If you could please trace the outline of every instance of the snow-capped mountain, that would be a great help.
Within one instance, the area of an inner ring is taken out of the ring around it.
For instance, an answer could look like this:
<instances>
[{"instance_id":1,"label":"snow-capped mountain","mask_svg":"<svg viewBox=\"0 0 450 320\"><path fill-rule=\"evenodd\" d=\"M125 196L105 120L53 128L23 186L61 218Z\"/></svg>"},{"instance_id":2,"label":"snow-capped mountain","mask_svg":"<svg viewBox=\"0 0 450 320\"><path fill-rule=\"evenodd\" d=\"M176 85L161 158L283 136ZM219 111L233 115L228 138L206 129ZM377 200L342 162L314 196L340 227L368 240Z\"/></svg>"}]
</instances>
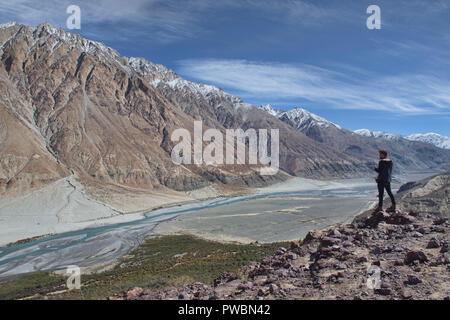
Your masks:
<instances>
[{"instance_id":1,"label":"snow-capped mountain","mask_svg":"<svg viewBox=\"0 0 450 320\"><path fill-rule=\"evenodd\" d=\"M46 23L35 27L12 23L0 27L0 163L8 164L0 167L0 191L20 192L61 179L70 174L76 174L82 182L97 188L104 183L147 190L158 188L183 191L201 188L212 183L231 184L242 186L260 186L277 181L289 174L310 177L345 177L365 174L366 168L359 159L351 157L324 144L319 144L280 120L260 111L255 107L213 85L192 82L184 79L168 68L141 58L122 57L117 51L99 42L92 41ZM176 166L171 160L172 143L170 136L176 129L185 128L192 133L195 120L203 120L204 127L215 128L223 132L227 129L248 128L280 129L280 176L259 176L256 168L226 166L219 168L204 166L192 168Z\"/></svg>"},{"instance_id":2,"label":"snow-capped mountain","mask_svg":"<svg viewBox=\"0 0 450 320\"><path fill-rule=\"evenodd\" d=\"M436 133L418 134L414 134L407 136L398 135L384 132L380 131L372 131L368 129L360 129L353 132L364 137L381 138L387 140L396 141L400 141L404 139L411 141L417 141L427 143L443 149L450 149L450 137L443 136Z\"/></svg>"},{"instance_id":3,"label":"snow-capped mountain","mask_svg":"<svg viewBox=\"0 0 450 320\"><path fill-rule=\"evenodd\" d=\"M252 105L246 103L239 98L230 94L215 86L206 84L189 81L182 78L173 71L162 65L153 63L143 58L136 58L132 57L128 59L129 65L138 73L144 77L151 85L166 94L170 92L177 92L177 98L180 98L180 93L183 97L194 96L198 99L205 99L212 103L223 100L225 100L232 104L235 109L242 107L250 108Z\"/></svg>"},{"instance_id":4,"label":"snow-capped mountain","mask_svg":"<svg viewBox=\"0 0 450 320\"><path fill-rule=\"evenodd\" d=\"M450 149L450 137L445 136L435 133L428 133L426 134L414 134L404 137L407 139L413 141L420 141L428 143L436 146L443 149Z\"/></svg>"},{"instance_id":5,"label":"snow-capped mountain","mask_svg":"<svg viewBox=\"0 0 450 320\"><path fill-rule=\"evenodd\" d=\"M263 110L272 115L289 124L295 128L299 131L303 132L317 126L321 128L327 128L331 126L341 129L340 126L325 119L317 115L312 113L305 109L296 107L287 111L282 111L274 109L271 105L267 105L263 106L260 106L259 109Z\"/></svg>"},{"instance_id":6,"label":"snow-capped mountain","mask_svg":"<svg viewBox=\"0 0 450 320\"><path fill-rule=\"evenodd\" d=\"M362 136L376 138L380 138L393 141L397 141L403 138L402 136L394 134L387 133L382 131L372 131L368 129L361 129L353 131L357 134Z\"/></svg>"},{"instance_id":7,"label":"snow-capped mountain","mask_svg":"<svg viewBox=\"0 0 450 320\"><path fill-rule=\"evenodd\" d=\"M205 127L216 128L223 131L231 128L280 129L280 170L293 175L324 178L365 175L369 169L367 161L372 159L376 147L325 119L300 108L280 113L268 105L264 112L213 85L192 82L184 79L171 70L142 58L127 58L103 44L46 24L33 27L10 23L0 27L0 163L11 164L0 168L0 191L19 192L60 179L71 173L77 174L84 183L97 186L102 182L151 190L155 187L181 191L203 187L211 183L232 183L243 186L267 184L266 177L259 177L252 168L242 168L248 171L235 171L234 167L217 168L202 167L195 170L181 168L172 164L170 134L179 128L191 129L195 120L202 120ZM427 168L439 165L436 160L448 163L444 157L429 151L429 159L414 154L408 146L399 154L408 154L407 166ZM424 144L418 142L406 141L411 144Z\"/></svg>"},{"instance_id":8,"label":"snow-capped mountain","mask_svg":"<svg viewBox=\"0 0 450 320\"><path fill-rule=\"evenodd\" d=\"M325 119L302 108L294 108L290 110L282 113L279 117L283 121L292 123L295 128L300 131L306 130L314 126L318 126L322 128L328 128L331 126L341 129L339 125L333 123Z\"/></svg>"},{"instance_id":9,"label":"snow-capped mountain","mask_svg":"<svg viewBox=\"0 0 450 320\"><path fill-rule=\"evenodd\" d=\"M258 108L264 111L273 116L277 117L284 112L275 109L269 104L267 105L263 105Z\"/></svg>"},{"instance_id":10,"label":"snow-capped mountain","mask_svg":"<svg viewBox=\"0 0 450 320\"><path fill-rule=\"evenodd\" d=\"M387 149L391 151L390 156L395 162L397 172L402 171L427 168L438 167L450 161L450 154L445 150L440 149L433 145L415 141L411 141L399 135L365 129L358 130L354 132L346 129L306 110L301 108L295 108L291 110L283 112L275 109L269 105L259 107L259 108L276 117L318 142L329 146L353 157L366 161L368 166L372 167L374 156L376 159L379 149Z\"/></svg>"},{"instance_id":11,"label":"snow-capped mountain","mask_svg":"<svg viewBox=\"0 0 450 320\"><path fill-rule=\"evenodd\" d=\"M10 22L5 23L1 24L0 25L0 29L4 29L15 26L16 24L17 26L17 22L12 21Z\"/></svg>"}]
</instances>

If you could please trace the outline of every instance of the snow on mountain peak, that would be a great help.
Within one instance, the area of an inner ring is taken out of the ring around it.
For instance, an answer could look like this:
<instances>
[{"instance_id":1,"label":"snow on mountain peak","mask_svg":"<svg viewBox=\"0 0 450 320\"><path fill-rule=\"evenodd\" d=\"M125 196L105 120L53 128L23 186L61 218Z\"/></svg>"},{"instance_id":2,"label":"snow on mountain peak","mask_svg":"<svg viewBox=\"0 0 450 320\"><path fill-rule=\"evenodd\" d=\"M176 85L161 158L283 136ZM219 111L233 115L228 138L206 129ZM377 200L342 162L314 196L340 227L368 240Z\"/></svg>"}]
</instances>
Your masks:
<instances>
[{"instance_id":1,"label":"snow on mountain peak","mask_svg":"<svg viewBox=\"0 0 450 320\"><path fill-rule=\"evenodd\" d=\"M249 107L250 105L245 103L240 99L230 94L225 92L221 89L212 85L188 81L180 77L178 74L162 65L155 64L143 58L128 58L129 65L137 72L146 78L153 87L157 88L161 86L165 86L173 90L176 90L181 93L188 94L195 94L198 96L205 98L211 98L219 96L232 101L236 108L245 107Z\"/></svg>"},{"instance_id":2,"label":"snow on mountain peak","mask_svg":"<svg viewBox=\"0 0 450 320\"><path fill-rule=\"evenodd\" d=\"M360 130L355 130L354 133L359 135L368 137L372 137L374 136L372 131L368 129L358 129Z\"/></svg>"},{"instance_id":3,"label":"snow on mountain peak","mask_svg":"<svg viewBox=\"0 0 450 320\"><path fill-rule=\"evenodd\" d=\"M55 27L48 23L43 23L35 27L25 26L20 32L29 35L33 41L31 46L39 45L45 43L49 46L50 53L54 52L63 45L68 46L70 50L77 49L89 54L94 55L106 64L114 64L120 67L129 74L136 72L147 80L149 84L156 88L163 89L165 88L174 90L183 95L195 95L199 98L214 101L225 99L231 103L235 109L243 108L247 109L253 106L230 94L215 86L206 84L193 82L183 79L173 71L160 64L155 64L143 58L124 58L115 50L100 42L89 40L76 33L72 33L60 28ZM4 28L15 25L15 22L2 25Z\"/></svg>"},{"instance_id":4,"label":"snow on mountain peak","mask_svg":"<svg viewBox=\"0 0 450 320\"><path fill-rule=\"evenodd\" d=\"M305 109L301 108L294 108L286 112L287 115L293 118L308 119L310 118L314 120L321 125L327 127L334 124L324 118L312 113Z\"/></svg>"},{"instance_id":5,"label":"snow on mountain peak","mask_svg":"<svg viewBox=\"0 0 450 320\"><path fill-rule=\"evenodd\" d=\"M309 128L313 126L318 126L322 128L327 128L333 126L339 129L343 129L338 125L333 123L317 115L312 113L305 109L297 107L287 111L280 111L275 109L270 105L266 105L264 106L260 106L259 109L263 110L272 115L273 116L277 117L283 121L289 123L293 126L298 130L302 131Z\"/></svg>"},{"instance_id":6,"label":"snow on mountain peak","mask_svg":"<svg viewBox=\"0 0 450 320\"><path fill-rule=\"evenodd\" d=\"M6 23L0 24L0 29L3 29L15 26L17 25L17 22L13 21L11 21Z\"/></svg>"},{"instance_id":7,"label":"snow on mountain peak","mask_svg":"<svg viewBox=\"0 0 450 320\"><path fill-rule=\"evenodd\" d=\"M152 82L156 82L151 85L157 86L160 81L169 82L180 78L176 73L162 65L153 63L144 58L138 58L132 57L128 58L128 62L131 67L137 72L147 78L151 78Z\"/></svg>"},{"instance_id":8,"label":"snow on mountain peak","mask_svg":"<svg viewBox=\"0 0 450 320\"><path fill-rule=\"evenodd\" d=\"M360 130L356 130L353 132L362 136L377 138L387 139L388 140L398 140L404 137L394 134L387 133L382 131L372 131L368 129L358 129Z\"/></svg>"},{"instance_id":9,"label":"snow on mountain peak","mask_svg":"<svg viewBox=\"0 0 450 320\"><path fill-rule=\"evenodd\" d=\"M259 109L264 111L268 113L273 116L278 117L278 116L281 112L281 111L274 109L269 103L268 105L264 105L259 107Z\"/></svg>"},{"instance_id":10,"label":"snow on mountain peak","mask_svg":"<svg viewBox=\"0 0 450 320\"><path fill-rule=\"evenodd\" d=\"M431 144L443 149L450 149L450 137L445 136L435 133L430 132L432 133L420 134L414 134L404 137L407 139L413 141L420 141Z\"/></svg>"},{"instance_id":11,"label":"snow on mountain peak","mask_svg":"<svg viewBox=\"0 0 450 320\"><path fill-rule=\"evenodd\" d=\"M70 50L77 49L89 54L99 57L103 62L116 63L128 72L131 70L128 67L124 65L120 55L117 51L100 42L89 40L76 33L69 32L61 28L58 28L48 23L43 23L35 27L24 26L21 32L27 34L32 37L33 41L32 46L39 45L45 42L50 48L50 53L54 52L63 45L68 46Z\"/></svg>"},{"instance_id":12,"label":"snow on mountain peak","mask_svg":"<svg viewBox=\"0 0 450 320\"><path fill-rule=\"evenodd\" d=\"M368 137L381 138L385 139L392 140L406 139L412 141L418 141L430 144L443 149L450 149L450 137L444 136L436 133L418 134L413 134L408 136L404 136L386 133L381 131L372 131L368 129L361 129L353 131L355 133L364 136Z\"/></svg>"},{"instance_id":13,"label":"snow on mountain peak","mask_svg":"<svg viewBox=\"0 0 450 320\"><path fill-rule=\"evenodd\" d=\"M102 61L112 63L117 63L127 71L131 71L127 67L123 65L120 54L115 50L100 42L89 40L78 34L69 32L61 28L58 28L48 23L42 23L36 27L20 25L22 27L18 33L3 42L2 48L19 34L27 37L32 41L27 41L30 47L29 52L34 47L42 47L45 42L51 54L64 45L68 46L70 50L77 49L82 50L83 52L98 56ZM0 30L15 26L20 24L14 22L10 22L0 25Z\"/></svg>"}]
</instances>

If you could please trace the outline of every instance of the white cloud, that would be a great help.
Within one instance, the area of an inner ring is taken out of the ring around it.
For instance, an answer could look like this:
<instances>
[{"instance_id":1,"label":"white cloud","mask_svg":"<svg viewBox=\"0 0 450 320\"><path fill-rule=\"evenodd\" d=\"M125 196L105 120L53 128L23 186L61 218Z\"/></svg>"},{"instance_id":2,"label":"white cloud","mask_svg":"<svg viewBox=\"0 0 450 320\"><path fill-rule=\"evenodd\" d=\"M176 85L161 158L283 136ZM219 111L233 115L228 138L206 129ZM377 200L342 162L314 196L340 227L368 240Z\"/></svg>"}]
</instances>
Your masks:
<instances>
[{"instance_id":1,"label":"white cloud","mask_svg":"<svg viewBox=\"0 0 450 320\"><path fill-rule=\"evenodd\" d=\"M79 1L65 1L47 0L43 1L27 0L0 0L0 20L14 20L24 24L37 25L44 22L48 22L59 27L64 27L67 17L66 10L67 6L74 3L80 6L82 15L82 30L90 34L95 34L95 28L83 28L83 25L103 25L100 36L107 37L109 32L114 35L115 31L133 32L132 36L144 35L163 42L186 37L192 37L201 31L197 24L197 20L194 13L196 9L192 6L190 1L158 0L107 0L89 1L85 0Z\"/></svg>"},{"instance_id":2,"label":"white cloud","mask_svg":"<svg viewBox=\"0 0 450 320\"><path fill-rule=\"evenodd\" d=\"M404 114L429 114L450 113L450 83L430 75L422 75L408 74L393 76L381 76L359 71L354 73L349 72L343 73L306 64L291 64L260 62L241 60L224 60L210 59L208 60L183 60L179 62L178 72L187 77L214 84L227 89L247 100L261 100L272 101L304 99L330 107L344 109L375 110L384 110Z\"/></svg>"},{"instance_id":3,"label":"white cloud","mask_svg":"<svg viewBox=\"0 0 450 320\"><path fill-rule=\"evenodd\" d=\"M106 24L112 29L136 33L150 39L163 42L170 42L181 39L200 37L209 31L202 26L206 17L216 14L220 15L225 9L236 9L250 12L254 11L259 13L263 19L298 25L322 25L327 21L335 19L347 21L345 11L332 6L319 6L312 2L301 0L274 1L270 0L129 0L80 0L76 1L68 0L59 1L55 0L0 0L0 20L17 21L24 24L37 25L44 22L48 22L59 27L63 27L67 18L66 9L68 5L74 4L79 5L82 11L82 22L90 24ZM94 30L83 30L92 35ZM228 19L225 15L220 19Z\"/></svg>"}]
</instances>

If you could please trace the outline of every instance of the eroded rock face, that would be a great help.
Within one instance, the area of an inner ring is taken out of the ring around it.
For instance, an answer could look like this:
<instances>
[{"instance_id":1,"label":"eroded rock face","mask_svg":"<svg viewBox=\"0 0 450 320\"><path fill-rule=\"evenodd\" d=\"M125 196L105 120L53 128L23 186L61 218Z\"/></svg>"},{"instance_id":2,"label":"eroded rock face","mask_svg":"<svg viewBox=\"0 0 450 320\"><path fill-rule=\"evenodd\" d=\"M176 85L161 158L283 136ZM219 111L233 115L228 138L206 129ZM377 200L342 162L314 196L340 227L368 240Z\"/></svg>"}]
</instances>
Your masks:
<instances>
[{"instance_id":1,"label":"eroded rock face","mask_svg":"<svg viewBox=\"0 0 450 320\"><path fill-rule=\"evenodd\" d=\"M201 188L213 183L245 187L266 185L287 178L288 174L312 177L336 177L361 175L368 170L365 164L317 142L296 131L292 127L216 87L186 81L172 71L143 59L125 58L109 47L46 24L34 28L17 24L0 29L0 192L18 192L74 174L83 184L98 185L125 186L150 190L163 187L183 191ZM171 162L171 151L174 144L170 138L174 129L185 128L192 133L194 120L204 120L204 129L217 128L223 132L228 128L278 128L280 132L280 166L284 173L274 176L261 176L256 168L243 165L222 167L204 166L177 166Z\"/></svg>"},{"instance_id":2,"label":"eroded rock face","mask_svg":"<svg viewBox=\"0 0 450 320\"><path fill-rule=\"evenodd\" d=\"M213 286L198 283L178 288L173 287L160 290L148 290L137 299L298 299L444 299L450 296L450 266L448 256L448 244L450 224L447 220L440 225L444 232L432 228L434 220L432 217L418 216L412 224L400 224L395 222L399 219L406 221L411 217L406 213L397 210L395 221L390 219L391 215L383 213L384 218L379 220L380 215L374 214L363 219L362 224L350 224L324 232L312 232L301 242L293 242L290 248L280 248L271 256L267 257L260 262L253 262L241 269L238 274L226 273L222 275L215 281ZM420 238L414 237L415 230L427 228L431 230ZM128 299L129 292L121 296L110 297L110 299ZM372 227L370 221L378 221L376 227ZM430 247L428 242L439 243Z\"/></svg>"}]
</instances>

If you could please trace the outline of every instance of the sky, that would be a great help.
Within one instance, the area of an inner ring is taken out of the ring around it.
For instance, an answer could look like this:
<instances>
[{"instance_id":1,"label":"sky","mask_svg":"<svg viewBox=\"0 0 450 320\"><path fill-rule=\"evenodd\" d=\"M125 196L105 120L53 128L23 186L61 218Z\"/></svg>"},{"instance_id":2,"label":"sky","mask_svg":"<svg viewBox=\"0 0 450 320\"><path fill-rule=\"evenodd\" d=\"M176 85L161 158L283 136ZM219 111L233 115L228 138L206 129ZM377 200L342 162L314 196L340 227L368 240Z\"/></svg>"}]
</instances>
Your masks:
<instances>
[{"instance_id":1,"label":"sky","mask_svg":"<svg viewBox=\"0 0 450 320\"><path fill-rule=\"evenodd\" d=\"M270 104L278 109L285 110L295 107L302 107L350 130L364 128L404 135L432 132L450 136L450 0L369 0L145 0L69 0L0 0L0 23L12 21L35 26L45 21L67 30L66 20L70 16L66 12L68 5L78 5L81 10L81 30L72 30L90 39L103 42L124 56L142 57L170 68L186 79L215 85L256 106ZM368 30L366 23L371 14L366 11L371 4L380 7L381 29Z\"/></svg>"}]
</instances>

